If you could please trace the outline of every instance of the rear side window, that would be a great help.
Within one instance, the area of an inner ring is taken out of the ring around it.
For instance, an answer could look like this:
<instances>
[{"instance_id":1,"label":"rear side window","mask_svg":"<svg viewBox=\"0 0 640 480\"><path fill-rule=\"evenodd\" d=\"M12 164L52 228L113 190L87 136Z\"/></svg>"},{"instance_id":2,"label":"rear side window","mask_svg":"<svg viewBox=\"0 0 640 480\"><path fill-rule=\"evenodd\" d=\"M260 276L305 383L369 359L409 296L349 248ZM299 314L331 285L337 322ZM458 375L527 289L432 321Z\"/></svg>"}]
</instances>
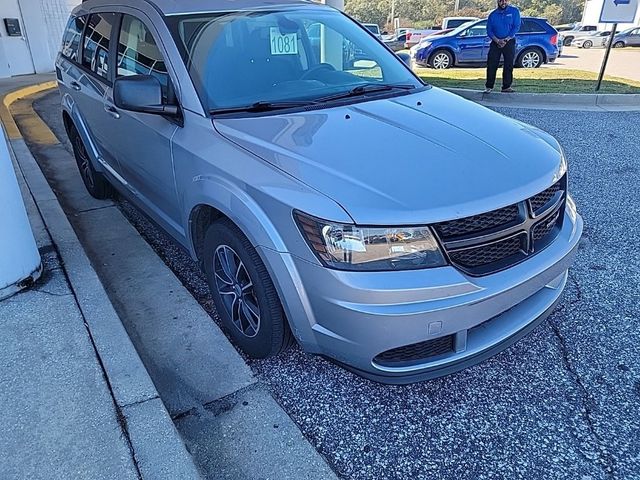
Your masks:
<instances>
[{"instance_id":1,"label":"rear side window","mask_svg":"<svg viewBox=\"0 0 640 480\"><path fill-rule=\"evenodd\" d=\"M542 33L546 32L545 28L536 21L529 19L525 19L521 21L521 25L519 33Z\"/></svg>"},{"instance_id":2,"label":"rear side window","mask_svg":"<svg viewBox=\"0 0 640 480\"><path fill-rule=\"evenodd\" d=\"M109 76L108 68L109 54L109 47L111 34L117 19L117 14L111 13L91 14L85 33L82 60L82 65L89 69L104 79L108 80Z\"/></svg>"},{"instance_id":3,"label":"rear side window","mask_svg":"<svg viewBox=\"0 0 640 480\"><path fill-rule=\"evenodd\" d=\"M81 37L86 23L86 16L79 17L71 17L64 32L61 50L62 55L74 61L78 61Z\"/></svg>"},{"instance_id":4,"label":"rear side window","mask_svg":"<svg viewBox=\"0 0 640 480\"><path fill-rule=\"evenodd\" d=\"M124 14L119 39L117 69L117 76L140 75L151 75L159 79L163 91L163 95L166 100L169 80L165 62L157 44L148 28L138 18Z\"/></svg>"}]
</instances>

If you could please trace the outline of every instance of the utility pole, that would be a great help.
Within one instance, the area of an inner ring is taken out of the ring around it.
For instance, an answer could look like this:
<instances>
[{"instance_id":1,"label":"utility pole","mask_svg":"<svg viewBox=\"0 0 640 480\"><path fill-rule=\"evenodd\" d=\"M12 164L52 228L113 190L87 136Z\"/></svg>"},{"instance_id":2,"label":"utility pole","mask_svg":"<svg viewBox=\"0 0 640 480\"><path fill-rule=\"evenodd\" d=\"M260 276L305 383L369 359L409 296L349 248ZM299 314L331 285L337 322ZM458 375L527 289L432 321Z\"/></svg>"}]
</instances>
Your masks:
<instances>
[{"instance_id":1,"label":"utility pole","mask_svg":"<svg viewBox=\"0 0 640 480\"><path fill-rule=\"evenodd\" d=\"M395 29L395 14L396 0L391 0L391 5L390 22L394 27Z\"/></svg>"},{"instance_id":2,"label":"utility pole","mask_svg":"<svg viewBox=\"0 0 640 480\"><path fill-rule=\"evenodd\" d=\"M459 10L460 4L460 0L455 0L454 10L454 14L458 15L457 14Z\"/></svg>"}]
</instances>

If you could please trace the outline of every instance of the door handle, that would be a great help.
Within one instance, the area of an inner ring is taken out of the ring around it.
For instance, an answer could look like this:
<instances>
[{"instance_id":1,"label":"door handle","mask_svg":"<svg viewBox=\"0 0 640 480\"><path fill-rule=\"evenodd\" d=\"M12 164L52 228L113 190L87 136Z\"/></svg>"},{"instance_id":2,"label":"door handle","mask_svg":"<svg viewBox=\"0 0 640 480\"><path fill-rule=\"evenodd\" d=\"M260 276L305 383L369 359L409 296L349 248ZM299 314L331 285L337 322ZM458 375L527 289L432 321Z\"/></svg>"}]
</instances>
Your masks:
<instances>
[{"instance_id":1,"label":"door handle","mask_svg":"<svg viewBox=\"0 0 640 480\"><path fill-rule=\"evenodd\" d=\"M107 104L105 104L104 107L105 111L110 114L113 118L118 119L120 118L120 115L118 111L115 106Z\"/></svg>"},{"instance_id":2,"label":"door handle","mask_svg":"<svg viewBox=\"0 0 640 480\"><path fill-rule=\"evenodd\" d=\"M73 80L70 84L71 88L76 91L80 91L81 89L81 85L74 81Z\"/></svg>"}]
</instances>

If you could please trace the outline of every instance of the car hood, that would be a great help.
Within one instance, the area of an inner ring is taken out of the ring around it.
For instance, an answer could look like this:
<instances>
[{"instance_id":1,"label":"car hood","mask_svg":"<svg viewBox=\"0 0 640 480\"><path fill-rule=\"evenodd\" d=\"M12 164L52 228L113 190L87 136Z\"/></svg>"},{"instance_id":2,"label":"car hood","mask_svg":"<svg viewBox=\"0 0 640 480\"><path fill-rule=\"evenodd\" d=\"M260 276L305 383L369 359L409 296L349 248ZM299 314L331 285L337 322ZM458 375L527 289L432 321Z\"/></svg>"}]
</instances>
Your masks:
<instances>
[{"instance_id":1,"label":"car hood","mask_svg":"<svg viewBox=\"0 0 640 480\"><path fill-rule=\"evenodd\" d=\"M403 225L429 223L481 213L523 200L546 189L561 175L564 163L560 147L552 137L539 130L503 116L451 93L434 87L414 94L313 111L256 117L213 120L217 130L232 141L340 204L356 223L364 225Z\"/></svg>"}]
</instances>

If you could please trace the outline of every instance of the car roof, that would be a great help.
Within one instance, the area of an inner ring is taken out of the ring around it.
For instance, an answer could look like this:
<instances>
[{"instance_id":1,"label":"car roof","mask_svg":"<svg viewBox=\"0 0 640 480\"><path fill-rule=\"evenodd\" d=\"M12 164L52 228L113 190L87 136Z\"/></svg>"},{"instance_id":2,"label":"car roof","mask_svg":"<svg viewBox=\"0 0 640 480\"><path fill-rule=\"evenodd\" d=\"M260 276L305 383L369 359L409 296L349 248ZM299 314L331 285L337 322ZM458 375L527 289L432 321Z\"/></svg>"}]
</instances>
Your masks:
<instances>
[{"instance_id":1,"label":"car roof","mask_svg":"<svg viewBox=\"0 0 640 480\"><path fill-rule=\"evenodd\" d=\"M233 11L296 6L308 6L310 5L328 8L323 5L309 0L132 0L125 1L115 0L87 0L82 3L81 8L88 9L95 7L108 5L112 6L128 5L132 6L136 3L145 3L151 5L165 15L172 15L196 13L226 11Z\"/></svg>"}]
</instances>

